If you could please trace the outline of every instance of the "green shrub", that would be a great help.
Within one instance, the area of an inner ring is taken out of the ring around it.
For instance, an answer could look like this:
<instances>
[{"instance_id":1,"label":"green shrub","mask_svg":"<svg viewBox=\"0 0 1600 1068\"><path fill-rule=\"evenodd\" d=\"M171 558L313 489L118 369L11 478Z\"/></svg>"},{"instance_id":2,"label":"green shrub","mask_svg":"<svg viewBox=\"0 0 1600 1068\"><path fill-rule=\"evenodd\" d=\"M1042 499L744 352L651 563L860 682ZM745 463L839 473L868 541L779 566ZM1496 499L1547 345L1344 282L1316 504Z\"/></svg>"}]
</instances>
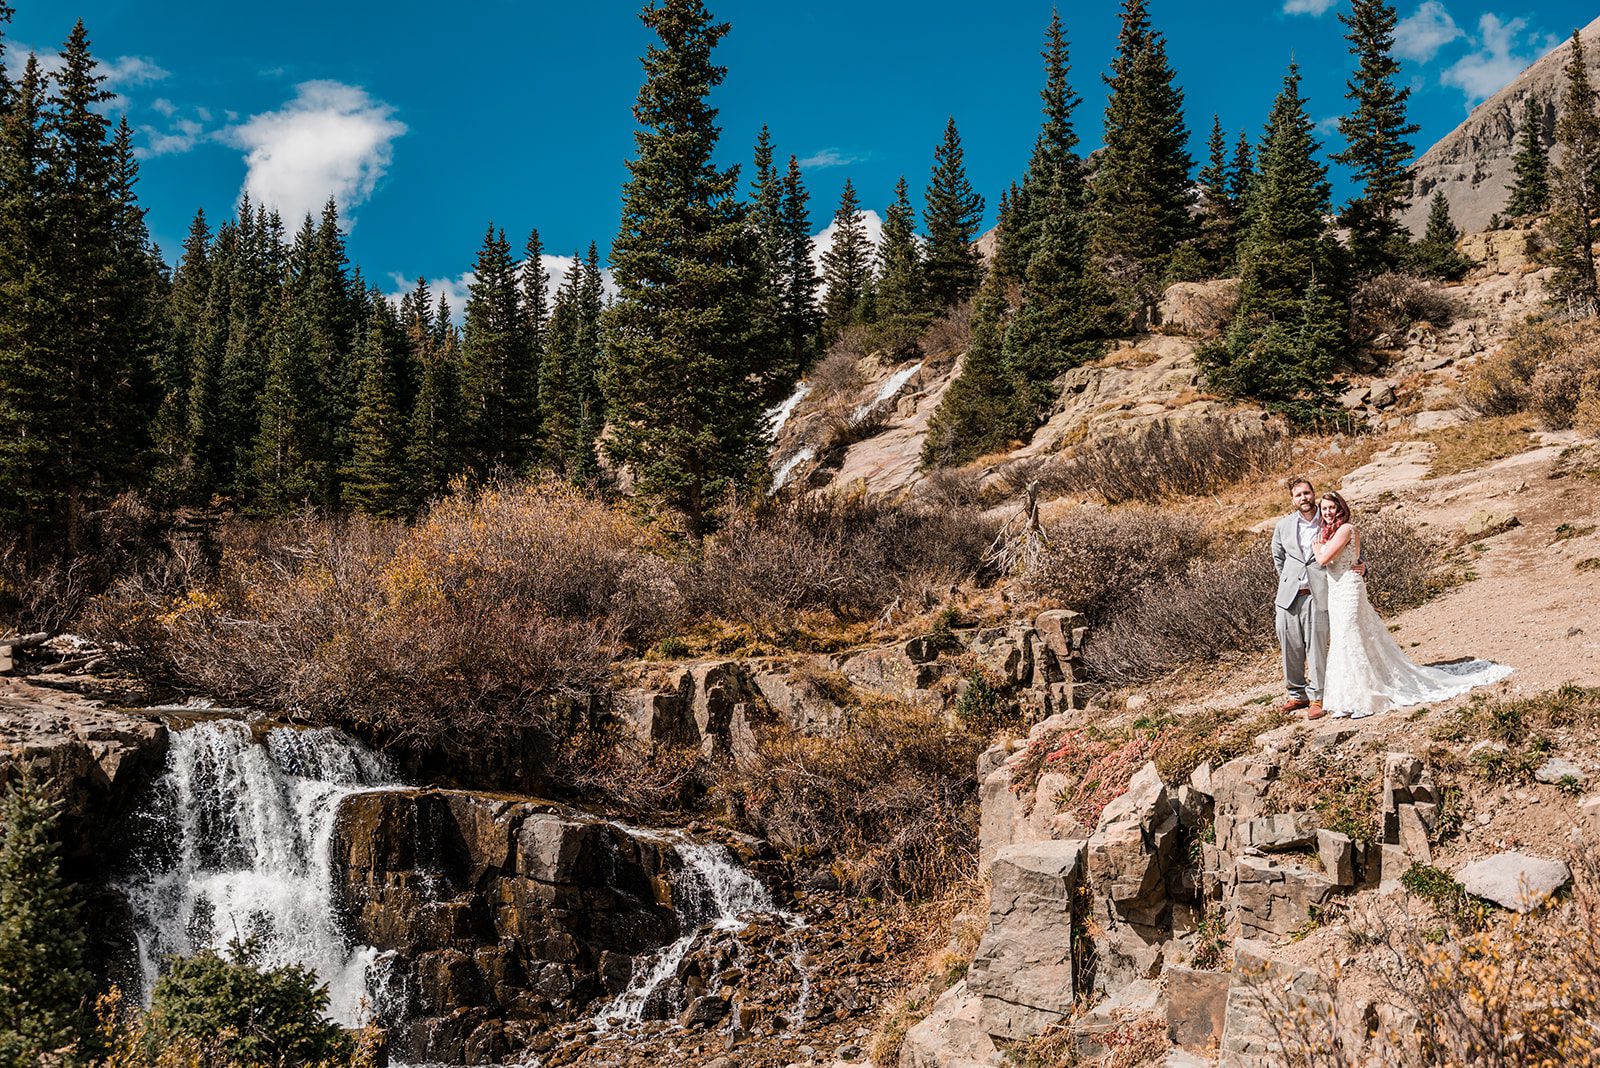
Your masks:
<instances>
[{"instance_id":1,"label":"green shrub","mask_svg":"<svg viewBox=\"0 0 1600 1068\"><path fill-rule=\"evenodd\" d=\"M231 960L209 950L192 957L176 959L154 987L145 1040L152 1049L189 1039L216 1053L232 1068L296 1068L351 1058L356 1044L349 1034L326 1017L328 993L309 970L294 965L267 969L258 966L259 946L251 940L230 945Z\"/></svg>"}]
</instances>

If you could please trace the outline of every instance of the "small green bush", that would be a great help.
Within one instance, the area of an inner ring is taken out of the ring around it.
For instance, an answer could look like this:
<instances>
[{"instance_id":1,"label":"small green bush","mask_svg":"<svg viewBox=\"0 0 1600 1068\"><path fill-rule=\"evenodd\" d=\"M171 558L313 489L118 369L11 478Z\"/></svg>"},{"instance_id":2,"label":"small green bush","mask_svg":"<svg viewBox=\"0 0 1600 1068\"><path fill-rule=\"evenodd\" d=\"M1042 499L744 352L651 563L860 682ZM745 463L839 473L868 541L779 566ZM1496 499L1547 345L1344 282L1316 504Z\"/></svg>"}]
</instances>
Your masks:
<instances>
[{"instance_id":1,"label":"small green bush","mask_svg":"<svg viewBox=\"0 0 1600 1068\"><path fill-rule=\"evenodd\" d=\"M293 1068L349 1059L356 1052L354 1038L326 1016L328 993L309 970L295 965L266 969L257 966L260 949L254 940L230 944L230 959L209 950L192 957L176 959L154 987L145 1041L153 1049L190 1039L219 1054L230 1065L239 1068Z\"/></svg>"}]
</instances>

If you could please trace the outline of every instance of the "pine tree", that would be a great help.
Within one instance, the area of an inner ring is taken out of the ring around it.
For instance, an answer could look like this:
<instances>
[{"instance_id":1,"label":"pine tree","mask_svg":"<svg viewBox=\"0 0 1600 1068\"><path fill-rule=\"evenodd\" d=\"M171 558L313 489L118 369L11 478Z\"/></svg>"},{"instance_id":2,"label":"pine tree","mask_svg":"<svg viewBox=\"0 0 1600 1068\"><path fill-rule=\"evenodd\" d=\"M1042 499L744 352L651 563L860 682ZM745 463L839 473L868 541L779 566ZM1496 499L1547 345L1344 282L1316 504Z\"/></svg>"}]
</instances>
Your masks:
<instances>
[{"instance_id":1,"label":"pine tree","mask_svg":"<svg viewBox=\"0 0 1600 1068\"><path fill-rule=\"evenodd\" d=\"M387 300L375 293L359 356L361 379L351 426L352 451L342 475L344 503L367 514L392 517L406 515L413 507L407 459L409 421L399 383L409 358L408 336Z\"/></svg>"},{"instance_id":2,"label":"pine tree","mask_svg":"<svg viewBox=\"0 0 1600 1068\"><path fill-rule=\"evenodd\" d=\"M1301 94L1298 67L1292 63L1272 111L1247 205L1246 228L1240 243L1241 298L1227 338L1200 351L1199 356L1214 387L1229 394L1253 397L1299 417L1316 416L1330 403L1333 364L1343 349L1343 309L1326 282L1335 262L1335 252L1324 222L1330 202L1325 168L1314 158L1317 146Z\"/></svg>"},{"instance_id":3,"label":"pine tree","mask_svg":"<svg viewBox=\"0 0 1600 1068\"><path fill-rule=\"evenodd\" d=\"M873 251L854 187L850 180L846 179L833 222L834 237L831 247L822 254L823 280L826 290L823 300L823 330L829 339L836 338L846 327L867 321L867 299Z\"/></svg>"},{"instance_id":4,"label":"pine tree","mask_svg":"<svg viewBox=\"0 0 1600 1068\"><path fill-rule=\"evenodd\" d=\"M1226 143L1219 116L1214 115L1212 131L1208 140L1208 159L1198 176L1203 199L1200 220L1200 247L1207 269L1215 276L1229 271L1235 262L1238 221L1238 206L1230 189L1231 179Z\"/></svg>"},{"instance_id":5,"label":"pine tree","mask_svg":"<svg viewBox=\"0 0 1600 1068\"><path fill-rule=\"evenodd\" d=\"M951 466L1006 447L1019 427L1014 380L1006 365L1002 351L1008 308L1003 279L993 273L983 282L975 299L970 343L962 365L962 370L931 417L921 456L924 468Z\"/></svg>"},{"instance_id":6,"label":"pine tree","mask_svg":"<svg viewBox=\"0 0 1600 1068\"><path fill-rule=\"evenodd\" d=\"M1192 234L1190 173L1193 167L1187 148L1188 134L1183 115L1183 96L1167 58L1164 37L1150 26L1146 0L1124 0L1117 52L1107 82L1110 92L1105 113L1105 136L1094 178L1094 247L1107 272L1126 293L1129 311L1153 311L1173 253Z\"/></svg>"},{"instance_id":7,"label":"pine tree","mask_svg":"<svg viewBox=\"0 0 1600 1068\"><path fill-rule=\"evenodd\" d=\"M1544 140L1542 110L1534 96L1530 93L1525 102L1517 150L1514 160L1514 179L1505 214L1514 217L1529 217L1542 215L1550 205L1549 166L1548 154Z\"/></svg>"},{"instance_id":8,"label":"pine tree","mask_svg":"<svg viewBox=\"0 0 1600 1068\"><path fill-rule=\"evenodd\" d=\"M983 276L982 256L973 245L983 216L984 200L971 187L965 172L964 154L955 121L952 115L948 120L943 140L936 149L924 207L924 227L927 239L923 270L929 306L936 314L972 295L976 290Z\"/></svg>"},{"instance_id":9,"label":"pine tree","mask_svg":"<svg viewBox=\"0 0 1600 1068\"><path fill-rule=\"evenodd\" d=\"M520 298L529 380L525 393L532 410L529 426L534 439L529 445L529 460L539 460L539 437L542 418L542 396L539 389L539 378L548 341L549 299L550 276L543 263L543 245L537 229L533 229L524 247L524 257L519 274Z\"/></svg>"},{"instance_id":10,"label":"pine tree","mask_svg":"<svg viewBox=\"0 0 1600 1068\"><path fill-rule=\"evenodd\" d=\"M1248 132L1241 130L1236 145L1227 180L1228 194L1234 205L1242 227L1247 212L1249 196L1254 181L1255 164Z\"/></svg>"},{"instance_id":11,"label":"pine tree","mask_svg":"<svg viewBox=\"0 0 1600 1068\"><path fill-rule=\"evenodd\" d=\"M460 438L461 433L459 352L455 332L448 321L448 304L441 296L440 309L444 330L438 334L426 333L426 345L419 345L416 333L412 334L414 352L421 352L421 379L417 398L409 421L406 459L412 482L414 507L420 507L430 499L443 493L461 469Z\"/></svg>"},{"instance_id":12,"label":"pine tree","mask_svg":"<svg viewBox=\"0 0 1600 1068\"><path fill-rule=\"evenodd\" d=\"M1057 193L1064 194L1075 212L1083 209L1082 166L1076 152L1078 141L1072 116L1081 100L1069 84L1070 67L1067 42L1058 12L1053 10L1046 36L1046 46L1041 55L1045 62L1045 85L1041 92L1044 120L1021 185L1014 185L1000 212L1001 225L993 269L1020 283L1033 252L1033 245L1042 221L1036 201L1055 187Z\"/></svg>"},{"instance_id":13,"label":"pine tree","mask_svg":"<svg viewBox=\"0 0 1600 1068\"><path fill-rule=\"evenodd\" d=\"M189 465L191 450L189 416L197 370L207 372L200 388L211 389L213 372L204 366L203 352L207 336L207 308L212 276L211 252L212 236L203 210L198 211L191 223L169 293L167 314L172 334L155 373L162 395L154 430L157 449L179 492L187 496L194 475Z\"/></svg>"},{"instance_id":14,"label":"pine tree","mask_svg":"<svg viewBox=\"0 0 1600 1068\"><path fill-rule=\"evenodd\" d=\"M213 462L218 473L217 489L234 494L241 502L252 502L258 468L256 445L262 422L261 398L266 381L272 341L270 334L281 313L281 297L288 266L281 221L252 206L246 196L241 201L235 226L226 295L227 304L218 379L216 416L211 429ZM309 262L309 246L301 262ZM320 394L313 392L311 400L320 401Z\"/></svg>"},{"instance_id":15,"label":"pine tree","mask_svg":"<svg viewBox=\"0 0 1600 1068\"><path fill-rule=\"evenodd\" d=\"M521 471L530 461L538 426L535 399L537 368L528 368L529 346L519 299L516 271L505 235L490 225L477 258L465 313L462 388L469 460L480 478L499 470Z\"/></svg>"},{"instance_id":16,"label":"pine tree","mask_svg":"<svg viewBox=\"0 0 1600 1068\"><path fill-rule=\"evenodd\" d=\"M110 122L98 109L111 97L90 51L86 30L79 20L64 45L42 124L51 145L45 161L50 198L47 212L55 223L46 258L53 284L72 313L52 325L49 342L57 352L56 371L64 377L70 419L54 433L59 459L59 514L67 552L75 549L81 517L94 503L123 490L146 466L149 352L138 331L152 321L149 252L136 206L132 202L132 146L108 141Z\"/></svg>"},{"instance_id":17,"label":"pine tree","mask_svg":"<svg viewBox=\"0 0 1600 1068\"><path fill-rule=\"evenodd\" d=\"M1411 250L1410 260L1413 268L1421 273L1449 280L1459 280L1473 264L1456 249L1460 234L1451 216L1449 203L1442 190L1436 190L1431 202L1424 237Z\"/></svg>"},{"instance_id":18,"label":"pine tree","mask_svg":"<svg viewBox=\"0 0 1600 1068\"><path fill-rule=\"evenodd\" d=\"M269 363L259 401L260 421L252 452L251 485L254 510L265 515L285 515L301 507L323 503L330 477L328 473L327 423L319 368L308 312L289 290L285 290L268 334Z\"/></svg>"},{"instance_id":19,"label":"pine tree","mask_svg":"<svg viewBox=\"0 0 1600 1068\"><path fill-rule=\"evenodd\" d=\"M629 161L621 230L612 250L618 295L607 317L608 339L603 388L612 428L606 444L611 459L630 468L639 492L680 512L692 539L706 533L715 507L727 491L749 484L762 470L765 457L761 397L747 385L753 373L747 310L759 290L758 248L751 237L737 193L737 169L721 170L712 159L720 132L707 97L726 74L710 57L729 27L712 21L701 0L657 0L644 9L642 20L661 40L643 57L646 79L635 105L637 158Z\"/></svg>"},{"instance_id":20,"label":"pine tree","mask_svg":"<svg viewBox=\"0 0 1600 1068\"><path fill-rule=\"evenodd\" d=\"M33 559L52 527L60 452L56 444L60 424L69 419L65 381L57 371L58 356L52 344L56 323L70 311L46 267L46 255L53 228L49 224L48 146L43 128L45 81L35 56L30 55L12 95L12 106L0 116L0 522L17 533L24 558Z\"/></svg>"},{"instance_id":21,"label":"pine tree","mask_svg":"<svg viewBox=\"0 0 1600 1068\"><path fill-rule=\"evenodd\" d=\"M85 965L86 944L73 891L61 874L57 806L26 779L11 784L0 801L0 1064L8 1068L28 1068L47 1063L72 1063L70 1051L87 1037L85 1002L91 991L91 977ZM22 92L28 91L25 71Z\"/></svg>"},{"instance_id":22,"label":"pine tree","mask_svg":"<svg viewBox=\"0 0 1600 1068\"><path fill-rule=\"evenodd\" d=\"M818 348L822 315L817 305L817 290L820 282L813 259L808 207L809 195L804 186L798 160L791 154L784 179L781 215L782 247L781 301L780 324L789 377L797 379L810 363Z\"/></svg>"},{"instance_id":23,"label":"pine tree","mask_svg":"<svg viewBox=\"0 0 1600 1068\"><path fill-rule=\"evenodd\" d=\"M787 260L783 227L783 179L776 170L769 129L763 124L754 149L754 175L750 190L748 220L759 247L757 265L761 274L758 297L751 309L753 342L765 366L757 369L755 385L767 403L774 403L791 391L798 368L793 368L782 324Z\"/></svg>"},{"instance_id":24,"label":"pine tree","mask_svg":"<svg viewBox=\"0 0 1600 1068\"><path fill-rule=\"evenodd\" d=\"M1564 155L1551 169L1552 212L1546 230L1556 273L1551 283L1552 298L1574 318L1590 317L1600 310L1600 298L1593 247L1596 236L1593 221L1600 212L1600 115L1595 114L1596 94L1589 79L1581 34L1575 30L1571 40L1571 54L1565 69L1566 79L1556 131L1557 143Z\"/></svg>"},{"instance_id":25,"label":"pine tree","mask_svg":"<svg viewBox=\"0 0 1600 1068\"><path fill-rule=\"evenodd\" d=\"M1016 397L1016 417L1012 433L1017 437L1031 432L1057 397L1055 379L1062 373L1100 355L1105 339L1121 324L1112 300L1093 269L1084 218L1070 201L1071 179L1064 168L1053 185L1039 189L1040 226L1023 284L1021 305L1004 332L1003 357Z\"/></svg>"},{"instance_id":26,"label":"pine tree","mask_svg":"<svg viewBox=\"0 0 1600 1068\"><path fill-rule=\"evenodd\" d=\"M571 449L577 437L578 405L573 377L573 365L580 342L581 291L583 283L583 264L581 258L574 254L572 263L554 299L544 357L541 363L539 385L541 400L541 442L546 461L556 472L566 475L577 466Z\"/></svg>"},{"instance_id":27,"label":"pine tree","mask_svg":"<svg viewBox=\"0 0 1600 1068\"><path fill-rule=\"evenodd\" d=\"M1348 146L1333 159L1351 168L1362 191L1345 206L1341 220L1350 230L1350 251L1356 270L1370 274L1393 268L1404 257L1406 240L1398 217L1407 205L1411 171L1407 164L1415 150L1407 139L1420 128L1406 119L1406 103L1411 91L1396 84L1401 69L1393 54L1396 9L1384 0L1352 0L1351 11L1337 16L1347 28L1351 54L1357 58L1357 70L1347 84L1346 98L1354 103L1352 113L1339 119L1339 129Z\"/></svg>"},{"instance_id":28,"label":"pine tree","mask_svg":"<svg viewBox=\"0 0 1600 1068\"><path fill-rule=\"evenodd\" d=\"M920 248L914 230L914 216L909 202L907 181L902 175L897 182L894 200L886 212L880 244L876 252L878 333L893 355L901 357L915 353L918 338L929 321Z\"/></svg>"}]
</instances>

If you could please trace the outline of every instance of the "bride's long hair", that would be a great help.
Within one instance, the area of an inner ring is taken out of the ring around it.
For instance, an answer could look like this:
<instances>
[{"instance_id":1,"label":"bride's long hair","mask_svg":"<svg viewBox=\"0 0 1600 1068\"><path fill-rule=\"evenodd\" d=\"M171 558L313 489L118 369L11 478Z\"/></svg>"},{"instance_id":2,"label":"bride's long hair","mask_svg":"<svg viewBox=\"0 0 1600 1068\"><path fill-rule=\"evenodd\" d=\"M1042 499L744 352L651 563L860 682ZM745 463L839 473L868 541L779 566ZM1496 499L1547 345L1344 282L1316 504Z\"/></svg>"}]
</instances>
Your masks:
<instances>
[{"instance_id":1,"label":"bride's long hair","mask_svg":"<svg viewBox=\"0 0 1600 1068\"><path fill-rule=\"evenodd\" d=\"M1330 491L1323 494L1319 499L1319 510L1322 501L1331 501L1335 506L1335 515L1331 524L1325 521L1317 535L1316 540L1321 543L1325 543L1333 537L1340 527L1351 521L1351 509L1343 497L1338 492Z\"/></svg>"}]
</instances>

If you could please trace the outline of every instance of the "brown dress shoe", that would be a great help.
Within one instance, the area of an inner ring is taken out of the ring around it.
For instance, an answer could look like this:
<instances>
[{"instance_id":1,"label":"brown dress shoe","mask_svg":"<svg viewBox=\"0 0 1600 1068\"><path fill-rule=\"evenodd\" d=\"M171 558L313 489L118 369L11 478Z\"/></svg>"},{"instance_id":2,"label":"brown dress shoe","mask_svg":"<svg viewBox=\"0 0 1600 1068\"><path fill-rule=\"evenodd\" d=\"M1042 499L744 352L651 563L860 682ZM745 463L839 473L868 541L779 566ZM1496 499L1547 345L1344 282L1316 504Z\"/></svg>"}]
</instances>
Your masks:
<instances>
[{"instance_id":1,"label":"brown dress shoe","mask_svg":"<svg viewBox=\"0 0 1600 1068\"><path fill-rule=\"evenodd\" d=\"M1315 720L1323 717L1325 711L1321 702L1310 702L1306 712L1305 718L1308 720Z\"/></svg>"},{"instance_id":2,"label":"brown dress shoe","mask_svg":"<svg viewBox=\"0 0 1600 1068\"><path fill-rule=\"evenodd\" d=\"M1308 707L1311 703L1308 699L1290 697L1284 703L1280 705L1280 711L1289 712Z\"/></svg>"}]
</instances>

